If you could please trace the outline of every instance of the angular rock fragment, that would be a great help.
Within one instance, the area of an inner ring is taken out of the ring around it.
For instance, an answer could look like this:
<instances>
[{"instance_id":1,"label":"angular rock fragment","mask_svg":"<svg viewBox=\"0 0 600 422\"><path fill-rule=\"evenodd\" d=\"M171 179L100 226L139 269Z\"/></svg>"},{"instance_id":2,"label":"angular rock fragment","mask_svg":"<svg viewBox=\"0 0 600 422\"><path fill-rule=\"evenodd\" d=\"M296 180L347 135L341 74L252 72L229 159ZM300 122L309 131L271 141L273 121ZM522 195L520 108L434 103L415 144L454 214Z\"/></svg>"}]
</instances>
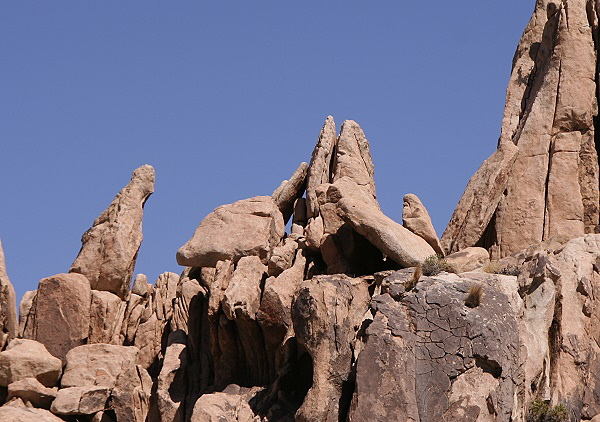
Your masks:
<instances>
[{"instance_id":1,"label":"angular rock fragment","mask_svg":"<svg viewBox=\"0 0 600 422\"><path fill-rule=\"evenodd\" d=\"M90 284L86 277L80 274L70 273L72 274L60 274L50 277L41 280L37 291L34 330L33 338L46 346L51 354L63 360L70 349L87 343L90 329L90 311L91 295Z\"/></svg>"},{"instance_id":2,"label":"angular rock fragment","mask_svg":"<svg viewBox=\"0 0 600 422\"><path fill-rule=\"evenodd\" d=\"M244 389L236 394L224 392L220 392L202 395L195 403L190 422L218 422L222 421L241 422L257 422L261 419L254 413L249 403L249 401L261 390L258 386L251 389Z\"/></svg>"},{"instance_id":3,"label":"angular rock fragment","mask_svg":"<svg viewBox=\"0 0 600 422\"><path fill-rule=\"evenodd\" d=\"M103 343L110 343L114 344L118 342L125 311L126 303L115 294L105 291L91 290L90 320L89 325L89 336L88 341L90 344Z\"/></svg>"},{"instance_id":4,"label":"angular rock fragment","mask_svg":"<svg viewBox=\"0 0 600 422\"><path fill-rule=\"evenodd\" d=\"M10 341L17 336L18 327L18 323L16 311L16 298L14 289L9 279L7 274L4 254L1 241L0 242L0 351L3 350Z\"/></svg>"},{"instance_id":5,"label":"angular rock fragment","mask_svg":"<svg viewBox=\"0 0 600 422\"><path fill-rule=\"evenodd\" d=\"M7 386L15 382L28 378L35 378L42 384L47 387L53 387L57 382L60 376L62 368L62 364L61 360L51 355L43 344L36 341L25 339L15 339L10 342L5 351L0 352L0 386Z\"/></svg>"},{"instance_id":6,"label":"angular rock fragment","mask_svg":"<svg viewBox=\"0 0 600 422\"><path fill-rule=\"evenodd\" d=\"M33 338L34 334L35 312L35 302L37 294L37 290L25 292L21 300L19 308L19 330L18 335L22 338Z\"/></svg>"},{"instance_id":7,"label":"angular rock fragment","mask_svg":"<svg viewBox=\"0 0 600 422\"><path fill-rule=\"evenodd\" d=\"M107 408L107 403L110 393L110 389L106 387L100 387L90 386L88 387L72 387L60 389L55 399L52 403L51 412L58 415L90 415L103 410Z\"/></svg>"},{"instance_id":8,"label":"angular rock fragment","mask_svg":"<svg viewBox=\"0 0 600 422\"><path fill-rule=\"evenodd\" d=\"M404 196L403 215L403 226L426 241L434 250L437 255L445 255L438 237L432 223L431 219L427 210L417 196L413 194L407 194Z\"/></svg>"},{"instance_id":9,"label":"angular rock fragment","mask_svg":"<svg viewBox=\"0 0 600 422\"><path fill-rule=\"evenodd\" d=\"M289 180L284 180L278 188L273 192L272 197L282 214L286 225L292 215L294 208L294 204L297 199L301 198L305 190L307 172L308 170L308 163L302 162Z\"/></svg>"},{"instance_id":10,"label":"angular rock fragment","mask_svg":"<svg viewBox=\"0 0 600 422\"><path fill-rule=\"evenodd\" d=\"M201 222L193 236L177 253L177 261L180 265L198 267L215 267L219 261L231 260L235 262L244 256L258 256L266 264L272 250L280 241L284 234L285 230L283 217L272 197L261 196L239 201L218 208Z\"/></svg>"},{"instance_id":11,"label":"angular rock fragment","mask_svg":"<svg viewBox=\"0 0 600 422\"><path fill-rule=\"evenodd\" d=\"M471 271L486 266L490 261L489 254L486 249L477 247L471 247L463 249L459 252L456 252L445 257L446 264L449 266L452 272L459 273Z\"/></svg>"},{"instance_id":12,"label":"angular rock fragment","mask_svg":"<svg viewBox=\"0 0 600 422\"><path fill-rule=\"evenodd\" d=\"M110 205L94 222L92 226L82 237L82 247L69 272L82 274L88 278L92 289L112 292L124 299L128 293L134 269L138 251L142 241L142 228L143 208L147 199L154 191L155 172L151 165L144 165L135 170L128 185L121 190Z\"/></svg>"},{"instance_id":13,"label":"angular rock fragment","mask_svg":"<svg viewBox=\"0 0 600 422\"><path fill-rule=\"evenodd\" d=\"M169 335L168 344L162 366L157 383L157 400L158 412L162 421L183 422L185 419L185 400L187 393L186 370L189 364L188 348L186 338L182 330L173 332Z\"/></svg>"},{"instance_id":14,"label":"angular rock fragment","mask_svg":"<svg viewBox=\"0 0 600 422\"><path fill-rule=\"evenodd\" d=\"M47 388L35 378L27 378L11 383L8 387L8 392L7 401L9 401L16 397L20 399L25 403L29 403L35 407L49 409L52 402L56 397L58 390L55 388Z\"/></svg>"}]
</instances>

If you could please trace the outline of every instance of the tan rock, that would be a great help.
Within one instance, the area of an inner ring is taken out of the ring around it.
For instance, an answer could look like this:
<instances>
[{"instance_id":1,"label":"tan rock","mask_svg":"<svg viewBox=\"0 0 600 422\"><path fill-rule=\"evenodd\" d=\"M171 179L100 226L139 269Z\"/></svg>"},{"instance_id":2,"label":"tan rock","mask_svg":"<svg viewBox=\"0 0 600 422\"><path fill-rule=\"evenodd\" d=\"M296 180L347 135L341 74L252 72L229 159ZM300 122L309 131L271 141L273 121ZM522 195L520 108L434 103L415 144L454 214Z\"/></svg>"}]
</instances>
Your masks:
<instances>
[{"instance_id":1,"label":"tan rock","mask_svg":"<svg viewBox=\"0 0 600 422\"><path fill-rule=\"evenodd\" d=\"M37 294L37 290L25 292L21 301L19 309L19 337L31 339L34 335L35 313L35 302Z\"/></svg>"},{"instance_id":2,"label":"tan rock","mask_svg":"<svg viewBox=\"0 0 600 422\"><path fill-rule=\"evenodd\" d=\"M470 247L464 249L459 252L456 252L445 257L446 262L455 273L461 273L475 270L483 267L490 262L489 252L486 249L477 247Z\"/></svg>"},{"instance_id":3,"label":"tan rock","mask_svg":"<svg viewBox=\"0 0 600 422\"><path fill-rule=\"evenodd\" d=\"M122 422L145 422L148 414L152 387L152 379L146 370L138 364L124 367L122 372L117 376L116 383L111 393L111 406L115 413L117 421Z\"/></svg>"},{"instance_id":4,"label":"tan rock","mask_svg":"<svg viewBox=\"0 0 600 422\"><path fill-rule=\"evenodd\" d=\"M82 274L86 276L90 282L92 289L113 292L123 299L128 294L137 255L142 239L142 228L143 208L146 201L154 190L155 171L150 165L144 165L135 170L128 185L120 191L107 209L94 221L93 226L82 236L82 247L69 272Z\"/></svg>"},{"instance_id":5,"label":"tan rock","mask_svg":"<svg viewBox=\"0 0 600 422\"><path fill-rule=\"evenodd\" d=\"M181 330L169 334L168 344L160 373L158 377L157 386L157 399L158 411L160 415L160 419L164 421L181 422L185 421L185 400L187 393L186 370L189 363L189 358L186 337Z\"/></svg>"},{"instance_id":6,"label":"tan rock","mask_svg":"<svg viewBox=\"0 0 600 422\"><path fill-rule=\"evenodd\" d=\"M251 319L254 319L259 308L261 295L261 283L267 267L261 263L260 259L255 256L241 258L237 265L230 282L224 294L222 305L225 315L231 320L235 319L236 315L244 315Z\"/></svg>"},{"instance_id":7,"label":"tan rock","mask_svg":"<svg viewBox=\"0 0 600 422\"><path fill-rule=\"evenodd\" d=\"M52 403L51 412L58 415L89 415L106 409L108 399L110 395L110 389L106 387L101 387L90 386L86 387L73 387L60 389L55 399Z\"/></svg>"},{"instance_id":8,"label":"tan rock","mask_svg":"<svg viewBox=\"0 0 600 422\"><path fill-rule=\"evenodd\" d=\"M343 383L349 381L352 365L354 340L367 310L370 297L367 283L361 279L354 279L344 276L319 276L303 283L303 287L295 299L292 312L294 329L299 346L309 354L312 360L313 368L312 385L295 415L296 421L335 421L339 419L340 403Z\"/></svg>"},{"instance_id":9,"label":"tan rock","mask_svg":"<svg viewBox=\"0 0 600 422\"><path fill-rule=\"evenodd\" d=\"M434 250L425 240L411 232L385 215L372 201L366 202L364 194L355 194L361 190L357 187L353 190L336 182L328 191L328 197L331 203L335 203L339 214L353 229L368 240L384 254L399 264L405 266L415 266L421 264L427 257L435 254Z\"/></svg>"},{"instance_id":10,"label":"tan rock","mask_svg":"<svg viewBox=\"0 0 600 422\"><path fill-rule=\"evenodd\" d=\"M152 290L152 286L147 283L147 277L143 274L137 274L134 281L132 288L132 293L136 294L143 297L147 296Z\"/></svg>"},{"instance_id":11,"label":"tan rock","mask_svg":"<svg viewBox=\"0 0 600 422\"><path fill-rule=\"evenodd\" d=\"M328 116L320 133L317 144L313 151L307 175L306 198L307 215L308 219L316 217L319 213L319 206L316 194L316 188L322 184L330 182L330 169L333 151L337 140L335 123L332 116Z\"/></svg>"},{"instance_id":12,"label":"tan rock","mask_svg":"<svg viewBox=\"0 0 600 422\"><path fill-rule=\"evenodd\" d=\"M273 192L272 197L282 214L285 223L287 223L291 216L294 210L294 205L297 199L301 198L304 192L306 183L306 178L308 170L308 163L302 162L289 180L284 180L278 188Z\"/></svg>"},{"instance_id":13,"label":"tan rock","mask_svg":"<svg viewBox=\"0 0 600 422\"><path fill-rule=\"evenodd\" d=\"M261 418L257 415L255 415L249 403L253 396L257 394L262 388L255 387L248 392L240 394L232 394L221 392L203 395L196 401L190 421L193 422L218 422L222 421L241 422L260 422Z\"/></svg>"},{"instance_id":14,"label":"tan rock","mask_svg":"<svg viewBox=\"0 0 600 422\"><path fill-rule=\"evenodd\" d=\"M280 274L285 270L291 267L299 244L290 237L287 237L279 246L275 247L268 263L268 272L269 276L276 276Z\"/></svg>"},{"instance_id":15,"label":"tan rock","mask_svg":"<svg viewBox=\"0 0 600 422\"><path fill-rule=\"evenodd\" d=\"M89 344L102 343L109 343L118 342L119 334L123 321L125 311L126 303L115 294L105 291L91 290L90 320L89 327Z\"/></svg>"},{"instance_id":16,"label":"tan rock","mask_svg":"<svg viewBox=\"0 0 600 422\"><path fill-rule=\"evenodd\" d=\"M0 407L0 419L4 422L63 422L63 420L57 417L48 411L47 410L27 407L21 404L16 406L12 402Z\"/></svg>"},{"instance_id":17,"label":"tan rock","mask_svg":"<svg viewBox=\"0 0 600 422\"><path fill-rule=\"evenodd\" d=\"M218 208L201 222L193 236L177 253L177 261L180 265L198 267L215 267L218 261L231 260L235 262L243 256L259 256L265 264L268 259L272 249L279 243L285 232L283 216L272 198L263 196L239 201L232 204L222 206Z\"/></svg>"},{"instance_id":18,"label":"tan rock","mask_svg":"<svg viewBox=\"0 0 600 422\"><path fill-rule=\"evenodd\" d=\"M374 178L374 167L370 152L369 144L360 126L354 120L347 120L342 125L337 143L335 147L335 151L331 181L335 182L343 177L347 177L351 179L367 193L376 199L376 192Z\"/></svg>"},{"instance_id":19,"label":"tan rock","mask_svg":"<svg viewBox=\"0 0 600 422\"><path fill-rule=\"evenodd\" d=\"M46 387L51 387L56 385L61 373L62 363L59 359L51 355L43 344L32 340L22 339L15 339L10 342L5 351L0 352L0 386L7 386L15 382L28 378L35 378Z\"/></svg>"},{"instance_id":20,"label":"tan rock","mask_svg":"<svg viewBox=\"0 0 600 422\"><path fill-rule=\"evenodd\" d=\"M111 388L115 386L117 379L126 368L131 368L136 366L139 350L137 347L129 346L121 346L105 344L91 344L77 347L71 350L66 357L66 364L63 376L61 380L61 385L63 388L74 387L84 387L95 386Z\"/></svg>"},{"instance_id":21,"label":"tan rock","mask_svg":"<svg viewBox=\"0 0 600 422\"><path fill-rule=\"evenodd\" d=\"M52 402L55 398L57 394L57 388L48 388L43 385L35 378L27 378L11 383L8 387L8 392L7 401L9 401L16 397L20 398L24 403L30 403L35 407L49 409Z\"/></svg>"},{"instance_id":22,"label":"tan rock","mask_svg":"<svg viewBox=\"0 0 600 422\"><path fill-rule=\"evenodd\" d=\"M16 297L14 289L9 279L7 274L4 254L1 241L0 242L0 351L3 350L10 341L17 336L18 328L18 321L16 311Z\"/></svg>"},{"instance_id":23,"label":"tan rock","mask_svg":"<svg viewBox=\"0 0 600 422\"><path fill-rule=\"evenodd\" d=\"M72 274L60 274L50 277L41 280L38 287L36 301L36 315L34 327L34 339L45 345L51 354L63 360L70 349L87 343L90 324L90 311L91 295L90 284L86 277L80 274L70 273Z\"/></svg>"},{"instance_id":24,"label":"tan rock","mask_svg":"<svg viewBox=\"0 0 600 422\"><path fill-rule=\"evenodd\" d=\"M490 250L494 259L505 257L556 235L566 235L572 238L596 231L599 219L598 159L594 138L595 129L593 119L597 115L596 92L596 48L593 34L597 27L597 15L584 0L571 0L559 4L552 2L538 2L532 18L518 46L508 89L504 116L498 151L482 167L471 180L442 238L442 243L448 252L454 252L469 246L482 246Z\"/></svg>"},{"instance_id":25,"label":"tan rock","mask_svg":"<svg viewBox=\"0 0 600 422\"><path fill-rule=\"evenodd\" d=\"M431 220L429 214L419 198L413 194L407 194L404 196L403 215L403 226L426 241L434 250L437 254L444 255L444 252Z\"/></svg>"}]
</instances>

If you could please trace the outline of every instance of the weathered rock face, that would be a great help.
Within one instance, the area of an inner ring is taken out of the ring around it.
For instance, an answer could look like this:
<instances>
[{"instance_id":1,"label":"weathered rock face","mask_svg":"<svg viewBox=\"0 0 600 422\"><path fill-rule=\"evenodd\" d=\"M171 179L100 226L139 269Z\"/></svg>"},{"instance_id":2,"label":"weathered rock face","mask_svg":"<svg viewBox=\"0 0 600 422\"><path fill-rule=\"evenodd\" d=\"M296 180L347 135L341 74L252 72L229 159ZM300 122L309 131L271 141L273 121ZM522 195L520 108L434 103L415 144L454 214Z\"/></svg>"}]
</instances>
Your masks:
<instances>
[{"instance_id":1,"label":"weathered rock face","mask_svg":"<svg viewBox=\"0 0 600 422\"><path fill-rule=\"evenodd\" d=\"M442 238L442 243L448 252L454 252L468 246L481 246L490 249L494 258L506 256L556 235L565 235L572 238L596 231L599 222L598 165L594 120L597 115L596 76L598 17L597 5L583 0L569 0L561 2L538 1L533 16L520 41L513 64L513 70L508 89L505 111L498 151L485 162L469 183Z\"/></svg>"},{"instance_id":2,"label":"weathered rock face","mask_svg":"<svg viewBox=\"0 0 600 422\"><path fill-rule=\"evenodd\" d=\"M42 344L32 340L20 339L14 339L7 347L5 351L0 352L0 385L5 387L15 382L23 380L27 378L35 378L42 384L47 387L53 387L57 382L60 376L62 368L62 362L57 358L51 355Z\"/></svg>"},{"instance_id":3,"label":"weathered rock face","mask_svg":"<svg viewBox=\"0 0 600 422\"><path fill-rule=\"evenodd\" d=\"M31 378L26 378L9 384L8 391L7 402L17 397L25 403L29 403L34 407L49 409L51 404L57 395L57 388L47 388L36 379L37 378Z\"/></svg>"},{"instance_id":4,"label":"weathered rock face","mask_svg":"<svg viewBox=\"0 0 600 422\"><path fill-rule=\"evenodd\" d=\"M128 294L137 255L142 239L142 226L143 208L147 199L154 191L155 172L151 166L145 165L135 170L128 185L120 191L108 208L94 221L93 226L82 236L82 247L69 272L83 274L90 282L92 289L113 292L123 299Z\"/></svg>"},{"instance_id":5,"label":"weathered rock face","mask_svg":"<svg viewBox=\"0 0 600 422\"><path fill-rule=\"evenodd\" d=\"M270 256L271 250L277 245L283 236L285 231L283 216L274 200L270 197L255 197L219 207L201 222L193 236L177 253L177 262L181 265L200 267L215 267L219 261L230 260L237 262L241 257L252 255L260 257L265 264Z\"/></svg>"},{"instance_id":6,"label":"weathered rock face","mask_svg":"<svg viewBox=\"0 0 600 422\"><path fill-rule=\"evenodd\" d=\"M14 289L9 279L7 274L4 254L1 241L0 242L0 351L3 350L10 341L17 336L18 327L18 323L16 311L16 298Z\"/></svg>"},{"instance_id":7,"label":"weathered rock face","mask_svg":"<svg viewBox=\"0 0 600 422\"><path fill-rule=\"evenodd\" d=\"M70 349L85 344L89 336L91 292L90 284L86 277L80 274L60 274L40 280L37 292L35 310L35 320L33 326L33 339L43 343L51 354L63 360Z\"/></svg>"}]
</instances>

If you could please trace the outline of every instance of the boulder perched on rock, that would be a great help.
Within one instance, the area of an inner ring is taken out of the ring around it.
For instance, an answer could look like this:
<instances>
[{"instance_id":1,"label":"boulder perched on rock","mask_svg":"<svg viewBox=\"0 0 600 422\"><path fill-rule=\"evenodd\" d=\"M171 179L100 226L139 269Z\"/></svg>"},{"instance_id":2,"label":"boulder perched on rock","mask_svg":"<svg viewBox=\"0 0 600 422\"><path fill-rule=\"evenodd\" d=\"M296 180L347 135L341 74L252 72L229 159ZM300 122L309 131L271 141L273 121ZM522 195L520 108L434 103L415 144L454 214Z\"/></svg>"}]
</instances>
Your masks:
<instances>
[{"instance_id":1,"label":"boulder perched on rock","mask_svg":"<svg viewBox=\"0 0 600 422\"><path fill-rule=\"evenodd\" d=\"M193 236L177 253L177 262L181 265L200 267L215 267L219 261L232 260L236 262L243 256L257 256L266 264L273 248L277 245L284 234L285 230L283 217L276 203L271 197L259 196L219 207L201 222Z\"/></svg>"},{"instance_id":2,"label":"boulder perched on rock","mask_svg":"<svg viewBox=\"0 0 600 422\"><path fill-rule=\"evenodd\" d=\"M43 344L36 341L24 339L15 339L10 342L5 351L0 352L0 386L7 386L17 381L23 380L27 378L35 378L42 384L47 387L53 387L57 382L60 376L62 368L62 364L61 360L51 355Z\"/></svg>"},{"instance_id":3,"label":"boulder perched on rock","mask_svg":"<svg viewBox=\"0 0 600 422\"><path fill-rule=\"evenodd\" d=\"M123 299L128 293L135 265L137 254L142 241L142 228L143 208L147 199L154 191L155 172L152 166L144 165L135 170L128 185L121 190L110 205L94 222L92 226L82 237L82 247L69 272L82 274L88 278L92 289L113 292Z\"/></svg>"},{"instance_id":4,"label":"boulder perched on rock","mask_svg":"<svg viewBox=\"0 0 600 422\"><path fill-rule=\"evenodd\" d=\"M403 226L426 241L434 250L437 255L444 255L444 252L431 220L429 214L419 198L413 194L407 194L404 196L403 215Z\"/></svg>"},{"instance_id":5,"label":"boulder perched on rock","mask_svg":"<svg viewBox=\"0 0 600 422\"><path fill-rule=\"evenodd\" d=\"M110 389L106 387L100 387L92 386L90 387L74 387L64 388L59 391L55 399L52 403L51 409L52 413L59 415L90 415L103 410L107 407L107 403L110 393Z\"/></svg>"},{"instance_id":6,"label":"boulder perched on rock","mask_svg":"<svg viewBox=\"0 0 600 422\"><path fill-rule=\"evenodd\" d=\"M1 241L0 243L0 351L3 350L10 341L17 336L18 328L18 323L16 311L16 298L14 289L9 279L7 274L4 254Z\"/></svg>"},{"instance_id":7,"label":"boulder perched on rock","mask_svg":"<svg viewBox=\"0 0 600 422\"><path fill-rule=\"evenodd\" d=\"M459 273L471 271L486 266L490 261L489 253L486 249L477 247L470 247L449 255L445 257L445 261L451 270L452 272Z\"/></svg>"}]
</instances>

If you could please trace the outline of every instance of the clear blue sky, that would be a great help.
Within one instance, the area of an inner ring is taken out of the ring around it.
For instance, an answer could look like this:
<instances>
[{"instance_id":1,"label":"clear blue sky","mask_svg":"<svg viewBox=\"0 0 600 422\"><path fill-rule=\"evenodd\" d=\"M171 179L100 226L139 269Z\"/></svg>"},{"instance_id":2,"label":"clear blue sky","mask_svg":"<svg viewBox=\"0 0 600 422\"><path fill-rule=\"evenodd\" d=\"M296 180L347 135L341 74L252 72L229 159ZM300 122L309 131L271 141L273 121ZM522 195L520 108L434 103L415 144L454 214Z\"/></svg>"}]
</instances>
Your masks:
<instances>
[{"instance_id":1,"label":"clear blue sky","mask_svg":"<svg viewBox=\"0 0 600 422\"><path fill-rule=\"evenodd\" d=\"M416 193L428 208L440 236L471 175L496 146L511 63L516 45L535 5L533 0L511 0L502 3L474 0L456 2L352 1L179 1L175 2L69 1L22 1L0 3L0 37L3 41L0 74L0 234L6 254L8 273L19 298L43 277L68 271L80 248L80 237L129 179L133 169L149 162L157 171L156 193L146 202L143 241L136 269L153 281L164 271L181 272L174 255L204 216L220 205L256 195L268 195L303 161L308 161L324 119L331 113L339 126L345 118L359 121L371 144L379 200L385 213L400 222L403 194Z\"/></svg>"}]
</instances>

